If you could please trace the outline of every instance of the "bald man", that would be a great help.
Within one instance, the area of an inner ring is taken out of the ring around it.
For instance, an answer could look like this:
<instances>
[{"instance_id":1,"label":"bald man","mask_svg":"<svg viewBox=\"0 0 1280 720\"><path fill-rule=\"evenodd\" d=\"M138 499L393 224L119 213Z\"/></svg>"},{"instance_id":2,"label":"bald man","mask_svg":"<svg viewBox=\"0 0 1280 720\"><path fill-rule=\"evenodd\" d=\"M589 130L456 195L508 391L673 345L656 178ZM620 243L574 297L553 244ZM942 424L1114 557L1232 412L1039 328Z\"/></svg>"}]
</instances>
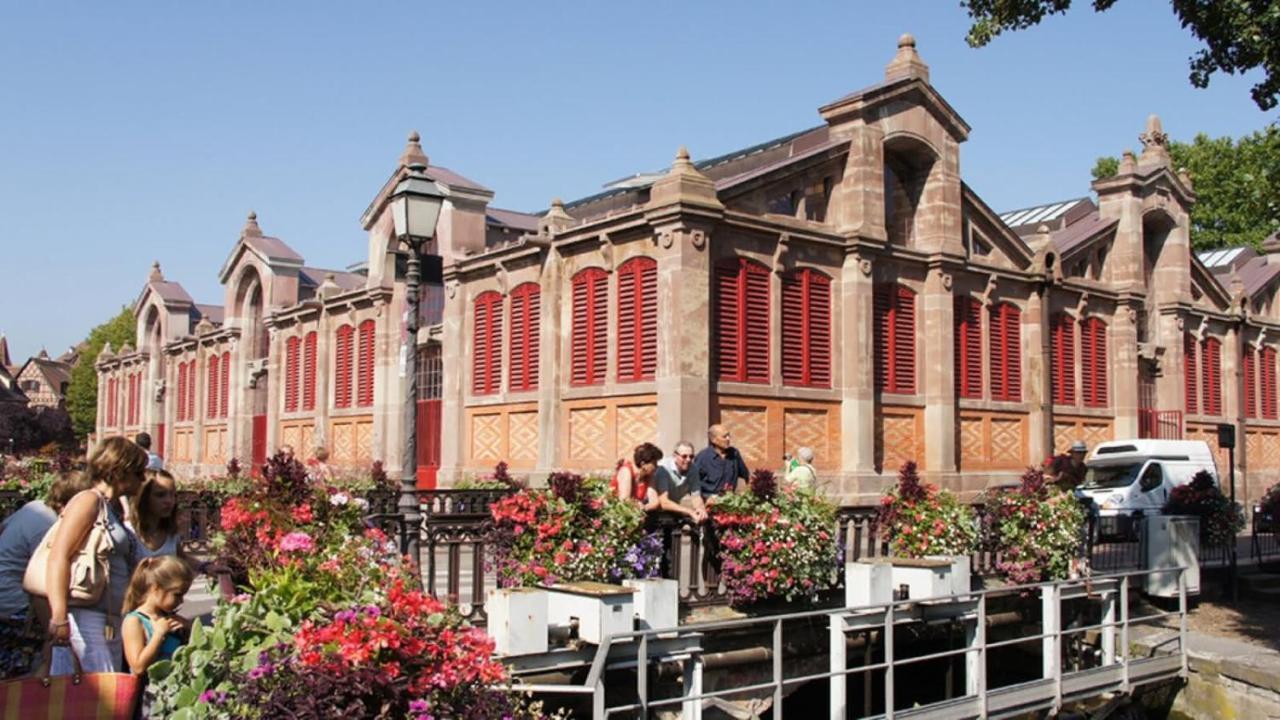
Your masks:
<instances>
[{"instance_id":1,"label":"bald man","mask_svg":"<svg viewBox=\"0 0 1280 720\"><path fill-rule=\"evenodd\" d=\"M738 480L749 480L749 472L739 452L731 445L731 433L721 424L714 424L708 430L708 446L697 455L690 472L692 477L696 479L699 492L707 505L712 505L718 497L736 490Z\"/></svg>"}]
</instances>

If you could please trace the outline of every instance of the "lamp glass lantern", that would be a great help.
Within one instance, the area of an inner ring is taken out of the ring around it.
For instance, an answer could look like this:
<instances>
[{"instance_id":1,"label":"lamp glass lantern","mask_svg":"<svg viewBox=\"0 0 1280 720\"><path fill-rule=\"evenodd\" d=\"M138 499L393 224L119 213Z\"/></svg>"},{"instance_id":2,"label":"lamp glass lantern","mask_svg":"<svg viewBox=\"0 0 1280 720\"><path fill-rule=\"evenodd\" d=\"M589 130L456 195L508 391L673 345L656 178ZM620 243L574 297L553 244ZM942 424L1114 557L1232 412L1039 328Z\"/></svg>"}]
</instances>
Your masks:
<instances>
[{"instance_id":1,"label":"lamp glass lantern","mask_svg":"<svg viewBox=\"0 0 1280 720\"><path fill-rule=\"evenodd\" d=\"M437 184L418 169L411 169L409 174L397 184L391 195L390 202L396 236L400 238L410 237L424 239L433 238L445 195Z\"/></svg>"}]
</instances>

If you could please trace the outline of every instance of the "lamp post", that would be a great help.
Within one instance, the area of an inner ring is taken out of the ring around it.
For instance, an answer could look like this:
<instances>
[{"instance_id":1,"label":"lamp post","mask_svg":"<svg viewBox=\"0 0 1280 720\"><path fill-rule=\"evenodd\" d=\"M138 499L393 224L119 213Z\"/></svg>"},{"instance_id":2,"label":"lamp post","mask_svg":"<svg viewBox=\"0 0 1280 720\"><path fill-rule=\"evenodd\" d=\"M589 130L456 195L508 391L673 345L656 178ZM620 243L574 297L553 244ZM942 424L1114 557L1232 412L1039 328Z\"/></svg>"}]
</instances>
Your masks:
<instances>
[{"instance_id":1,"label":"lamp post","mask_svg":"<svg viewBox=\"0 0 1280 720\"><path fill-rule=\"evenodd\" d=\"M403 423L405 434L403 445L400 496L398 506L403 519L402 549L414 563L418 562L418 541L421 516L416 484L417 456L417 343L421 273L420 258L422 247L433 238L445 195L426 173L425 165L411 165L392 192L389 201L396 236L409 250L406 277L406 343L403 366L406 378Z\"/></svg>"}]
</instances>

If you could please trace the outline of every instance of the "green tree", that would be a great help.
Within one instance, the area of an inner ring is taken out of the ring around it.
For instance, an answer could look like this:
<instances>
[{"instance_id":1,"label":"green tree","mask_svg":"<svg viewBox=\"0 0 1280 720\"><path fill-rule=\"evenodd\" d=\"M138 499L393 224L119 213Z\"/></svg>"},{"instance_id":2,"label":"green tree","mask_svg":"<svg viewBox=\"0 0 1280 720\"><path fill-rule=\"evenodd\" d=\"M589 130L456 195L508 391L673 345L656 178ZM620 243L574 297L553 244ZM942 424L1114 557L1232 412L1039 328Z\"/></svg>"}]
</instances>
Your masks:
<instances>
[{"instance_id":1,"label":"green tree","mask_svg":"<svg viewBox=\"0 0 1280 720\"><path fill-rule=\"evenodd\" d=\"M132 345L135 341L135 318L129 307L123 307L115 317L92 329L81 350L77 363L72 369L67 394L66 404L76 436L82 438L95 429L96 422L98 381L95 364L99 354L106 343L110 342L115 352L127 343Z\"/></svg>"},{"instance_id":2,"label":"green tree","mask_svg":"<svg viewBox=\"0 0 1280 720\"><path fill-rule=\"evenodd\" d=\"M1212 74L1218 71L1237 74L1261 67L1265 77L1251 89L1252 98L1261 110L1269 110L1276 107L1280 90L1280 0L1171 0L1174 12L1182 25L1206 45L1189 59L1191 84L1200 88L1207 87ZM974 22L969 31L967 41L971 47L983 47L1006 30L1021 30L1036 25L1047 15L1066 13L1073 0L960 0ZM1111 8L1118 0L1092 0L1095 12L1102 12Z\"/></svg>"},{"instance_id":3,"label":"green tree","mask_svg":"<svg viewBox=\"0 0 1280 720\"><path fill-rule=\"evenodd\" d=\"M1273 125L1236 140L1227 137L1211 138L1201 133L1190 143L1172 141L1169 147L1173 168L1186 168L1191 175L1197 199L1191 213L1191 238L1194 249L1199 250L1242 245L1257 245L1280 228L1280 127ZM1098 159L1092 171L1096 180L1115 175L1118 169L1118 158L1103 157Z\"/></svg>"}]
</instances>

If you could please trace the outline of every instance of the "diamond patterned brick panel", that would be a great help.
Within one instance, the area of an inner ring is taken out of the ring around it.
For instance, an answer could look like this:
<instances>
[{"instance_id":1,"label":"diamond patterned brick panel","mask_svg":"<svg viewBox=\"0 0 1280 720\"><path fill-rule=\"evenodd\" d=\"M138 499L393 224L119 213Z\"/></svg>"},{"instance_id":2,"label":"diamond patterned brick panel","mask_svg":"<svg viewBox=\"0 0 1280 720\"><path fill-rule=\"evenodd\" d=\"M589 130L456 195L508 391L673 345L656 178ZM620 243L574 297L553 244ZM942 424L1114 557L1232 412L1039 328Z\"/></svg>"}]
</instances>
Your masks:
<instances>
[{"instance_id":1,"label":"diamond patterned brick panel","mask_svg":"<svg viewBox=\"0 0 1280 720\"><path fill-rule=\"evenodd\" d=\"M785 451L794 453L801 446L810 447L815 452L817 468L835 467L838 463L838 458L834 458L828 442L828 412L823 410L785 409L783 418Z\"/></svg>"},{"instance_id":2,"label":"diamond patterned brick panel","mask_svg":"<svg viewBox=\"0 0 1280 720\"><path fill-rule=\"evenodd\" d=\"M1264 434L1257 431L1246 431L1245 446L1250 469L1261 469L1264 467L1262 463L1263 461L1261 454L1264 441Z\"/></svg>"},{"instance_id":3,"label":"diamond patterned brick panel","mask_svg":"<svg viewBox=\"0 0 1280 720\"><path fill-rule=\"evenodd\" d=\"M334 420L331 426L330 436L332 444L331 453L332 463L336 465L350 465L354 461L356 441L353 425L348 422Z\"/></svg>"},{"instance_id":4,"label":"diamond patterned brick panel","mask_svg":"<svg viewBox=\"0 0 1280 720\"><path fill-rule=\"evenodd\" d=\"M189 429L183 430L175 430L173 443L174 449L173 460L176 462L186 463L191 461L193 431Z\"/></svg>"},{"instance_id":5,"label":"diamond patterned brick panel","mask_svg":"<svg viewBox=\"0 0 1280 720\"><path fill-rule=\"evenodd\" d=\"M1054 444L1056 453L1065 453L1076 440L1083 440L1091 451L1096 445L1113 439L1112 423L1111 419L1102 419L1068 418L1054 422Z\"/></svg>"},{"instance_id":6,"label":"diamond patterned brick panel","mask_svg":"<svg viewBox=\"0 0 1280 720\"><path fill-rule=\"evenodd\" d=\"M1020 468L1026 465L1025 450L1025 424L1023 420L1018 418L1002 418L992 417L990 421L990 445L991 449L990 460L991 466L1002 467Z\"/></svg>"},{"instance_id":7,"label":"diamond patterned brick panel","mask_svg":"<svg viewBox=\"0 0 1280 720\"><path fill-rule=\"evenodd\" d=\"M1225 478L1229 470L1229 458L1227 450L1219 449L1216 426L1212 425L1192 425L1188 424L1185 434L1187 440L1200 440L1207 443L1214 455L1219 474Z\"/></svg>"},{"instance_id":8,"label":"diamond patterned brick panel","mask_svg":"<svg viewBox=\"0 0 1280 720\"><path fill-rule=\"evenodd\" d=\"M1280 433L1261 433L1262 440L1256 466L1260 469L1280 469ZM1249 457L1252 463L1255 456L1251 454Z\"/></svg>"},{"instance_id":9,"label":"diamond patterned brick panel","mask_svg":"<svg viewBox=\"0 0 1280 720\"><path fill-rule=\"evenodd\" d=\"M960 425L961 467L964 469L983 466L988 462L985 431L986 420L982 417L961 417Z\"/></svg>"},{"instance_id":10,"label":"diamond patterned brick panel","mask_svg":"<svg viewBox=\"0 0 1280 720\"><path fill-rule=\"evenodd\" d=\"M296 424L287 424L281 426L279 433L278 441L279 445L291 445L300 457L307 457L308 450L306 446L301 443L301 427Z\"/></svg>"},{"instance_id":11,"label":"diamond patterned brick panel","mask_svg":"<svg viewBox=\"0 0 1280 720\"><path fill-rule=\"evenodd\" d=\"M497 413L492 414L476 414L471 417L471 459L476 460L498 461L503 459L502 454L502 429L501 424L502 416Z\"/></svg>"},{"instance_id":12,"label":"diamond patterned brick panel","mask_svg":"<svg viewBox=\"0 0 1280 720\"><path fill-rule=\"evenodd\" d=\"M607 423L608 407L589 407L569 410L569 460L570 464L587 463L595 463L585 467L599 467L609 464L607 441Z\"/></svg>"},{"instance_id":13,"label":"diamond patterned brick panel","mask_svg":"<svg viewBox=\"0 0 1280 720\"><path fill-rule=\"evenodd\" d=\"M206 428L204 435L204 455L203 462L209 464L220 464L225 462L225 453L226 427L216 427L214 428Z\"/></svg>"},{"instance_id":14,"label":"diamond patterned brick panel","mask_svg":"<svg viewBox=\"0 0 1280 720\"><path fill-rule=\"evenodd\" d=\"M762 407L721 407L720 419L732 435L732 443L741 453L749 468L764 467L771 466L767 453L767 420L766 409Z\"/></svg>"},{"instance_id":15,"label":"diamond patterned brick panel","mask_svg":"<svg viewBox=\"0 0 1280 720\"><path fill-rule=\"evenodd\" d=\"M539 438L538 415L536 411L511 413L507 416L508 424L509 461L516 467L531 467L537 463Z\"/></svg>"},{"instance_id":16,"label":"diamond patterned brick panel","mask_svg":"<svg viewBox=\"0 0 1280 720\"><path fill-rule=\"evenodd\" d=\"M356 432L356 463L360 466L366 466L371 464L373 460L373 423L371 418L355 420Z\"/></svg>"},{"instance_id":17,"label":"diamond patterned brick panel","mask_svg":"<svg viewBox=\"0 0 1280 720\"><path fill-rule=\"evenodd\" d=\"M618 456L629 456L636 446L645 442L657 443L657 404L644 404L642 405L621 405L617 407L616 432L616 446Z\"/></svg>"},{"instance_id":18,"label":"diamond patterned brick panel","mask_svg":"<svg viewBox=\"0 0 1280 720\"><path fill-rule=\"evenodd\" d=\"M919 411L909 410L904 412L891 413L883 411L878 421L879 431L876 449L879 460L880 472L896 473L903 463L909 460L915 461L920 469L924 469L924 451L919 422Z\"/></svg>"}]
</instances>

